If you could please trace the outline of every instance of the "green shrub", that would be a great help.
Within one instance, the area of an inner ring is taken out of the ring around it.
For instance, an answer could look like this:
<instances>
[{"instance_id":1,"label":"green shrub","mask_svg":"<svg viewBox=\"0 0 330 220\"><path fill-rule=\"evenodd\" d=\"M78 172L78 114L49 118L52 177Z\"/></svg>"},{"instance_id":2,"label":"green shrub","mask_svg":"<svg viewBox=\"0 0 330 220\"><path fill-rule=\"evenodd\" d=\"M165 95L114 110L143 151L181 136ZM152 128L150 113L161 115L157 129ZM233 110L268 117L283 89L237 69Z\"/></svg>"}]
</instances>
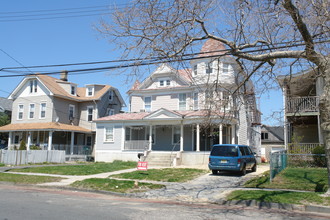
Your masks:
<instances>
[{"instance_id":1,"label":"green shrub","mask_svg":"<svg viewBox=\"0 0 330 220\"><path fill-rule=\"evenodd\" d=\"M24 140L22 140L20 144L19 150L26 150L26 144Z\"/></svg>"},{"instance_id":2,"label":"green shrub","mask_svg":"<svg viewBox=\"0 0 330 220\"><path fill-rule=\"evenodd\" d=\"M325 146L318 146L316 147L312 150L313 158L315 165L319 167L326 167L326 157L324 156L325 152ZM322 154L324 155L321 155Z\"/></svg>"},{"instance_id":3,"label":"green shrub","mask_svg":"<svg viewBox=\"0 0 330 220\"><path fill-rule=\"evenodd\" d=\"M30 150L41 150L41 148L39 146L33 145L30 147Z\"/></svg>"}]
</instances>

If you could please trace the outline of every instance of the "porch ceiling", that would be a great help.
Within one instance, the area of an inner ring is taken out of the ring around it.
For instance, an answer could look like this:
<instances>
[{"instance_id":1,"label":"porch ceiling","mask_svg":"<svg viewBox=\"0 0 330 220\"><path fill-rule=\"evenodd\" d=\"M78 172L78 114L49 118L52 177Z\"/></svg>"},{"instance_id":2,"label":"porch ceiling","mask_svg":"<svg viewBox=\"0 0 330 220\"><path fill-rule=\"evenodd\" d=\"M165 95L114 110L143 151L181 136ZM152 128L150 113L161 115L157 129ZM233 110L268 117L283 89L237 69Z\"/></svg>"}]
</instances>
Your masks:
<instances>
[{"instance_id":1,"label":"porch ceiling","mask_svg":"<svg viewBox=\"0 0 330 220\"><path fill-rule=\"evenodd\" d=\"M91 133L92 131L88 129L87 129L77 126L65 124L52 122L47 122L49 123L26 123L10 124L0 127L0 132L20 131L38 131L42 130L57 131L65 131L74 132Z\"/></svg>"}]
</instances>

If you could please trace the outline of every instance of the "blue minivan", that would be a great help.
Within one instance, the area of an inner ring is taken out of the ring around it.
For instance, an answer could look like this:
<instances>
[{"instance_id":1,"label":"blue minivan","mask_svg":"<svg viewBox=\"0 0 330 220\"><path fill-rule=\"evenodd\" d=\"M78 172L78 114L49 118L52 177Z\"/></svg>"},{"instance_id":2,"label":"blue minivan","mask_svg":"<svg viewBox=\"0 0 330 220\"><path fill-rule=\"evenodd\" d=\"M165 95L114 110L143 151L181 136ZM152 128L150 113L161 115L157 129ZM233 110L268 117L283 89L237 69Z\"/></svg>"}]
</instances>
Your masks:
<instances>
[{"instance_id":1,"label":"blue minivan","mask_svg":"<svg viewBox=\"0 0 330 220\"><path fill-rule=\"evenodd\" d=\"M249 146L244 145L230 144L218 144L213 146L209 158L209 162L208 166L214 175L218 173L218 171L234 171L241 172L242 175L245 175L247 169L251 169L254 173L257 168L257 163L254 154Z\"/></svg>"}]
</instances>

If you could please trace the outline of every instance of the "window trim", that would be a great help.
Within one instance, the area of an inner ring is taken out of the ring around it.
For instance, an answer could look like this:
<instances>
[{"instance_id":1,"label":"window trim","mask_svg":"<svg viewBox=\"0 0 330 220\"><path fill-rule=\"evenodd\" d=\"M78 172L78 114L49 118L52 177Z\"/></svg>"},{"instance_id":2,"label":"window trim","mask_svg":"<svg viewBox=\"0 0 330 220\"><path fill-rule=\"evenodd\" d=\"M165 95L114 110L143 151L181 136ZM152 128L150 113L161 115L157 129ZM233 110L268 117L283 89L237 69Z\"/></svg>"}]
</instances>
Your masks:
<instances>
[{"instance_id":1,"label":"window trim","mask_svg":"<svg viewBox=\"0 0 330 220\"><path fill-rule=\"evenodd\" d=\"M108 127L104 127L104 142L107 143L113 143L115 141L114 138L114 126L106 126ZM107 139L107 129L112 129L112 139Z\"/></svg>"},{"instance_id":2,"label":"window trim","mask_svg":"<svg viewBox=\"0 0 330 220\"><path fill-rule=\"evenodd\" d=\"M185 93L179 93L178 96L178 110L187 110L187 94ZM181 109L180 107L180 103L182 104L183 103L182 99L180 102L180 98L181 95L184 95L185 98L184 99L185 106L184 109Z\"/></svg>"},{"instance_id":3,"label":"window trim","mask_svg":"<svg viewBox=\"0 0 330 220\"><path fill-rule=\"evenodd\" d=\"M36 106L35 103L30 103L29 106L29 110L28 119L34 119L35 117L35 112L36 108L35 110ZM31 117L31 113L33 113L33 117ZM33 106L33 108L30 107ZM33 111L30 110L34 109L33 110Z\"/></svg>"},{"instance_id":4,"label":"window trim","mask_svg":"<svg viewBox=\"0 0 330 220\"><path fill-rule=\"evenodd\" d=\"M110 116L115 114L115 109L111 108L107 108L105 116ZM112 115L111 113L112 111Z\"/></svg>"},{"instance_id":5,"label":"window trim","mask_svg":"<svg viewBox=\"0 0 330 220\"><path fill-rule=\"evenodd\" d=\"M151 112L152 110L152 96L145 96L144 99L144 110L147 112ZM150 98L150 104L147 105L150 105L149 110L146 108L146 98Z\"/></svg>"},{"instance_id":6,"label":"window trim","mask_svg":"<svg viewBox=\"0 0 330 220\"><path fill-rule=\"evenodd\" d=\"M88 118L86 118L88 122L92 122L94 117L94 106L87 106L87 115L86 113L87 117ZM90 112L89 111L91 108L92 110L91 115ZM91 120L89 120L89 117L91 116Z\"/></svg>"},{"instance_id":7,"label":"window trim","mask_svg":"<svg viewBox=\"0 0 330 220\"><path fill-rule=\"evenodd\" d=\"M70 94L75 96L76 94L76 86L72 85L71 86L71 90Z\"/></svg>"},{"instance_id":8,"label":"window trim","mask_svg":"<svg viewBox=\"0 0 330 220\"><path fill-rule=\"evenodd\" d=\"M205 74L209 74L207 75L213 74L213 62L212 61L210 62L206 62L205 65Z\"/></svg>"},{"instance_id":9,"label":"window trim","mask_svg":"<svg viewBox=\"0 0 330 220\"><path fill-rule=\"evenodd\" d=\"M193 67L193 72L194 76L197 76L198 74L198 64L195 64Z\"/></svg>"},{"instance_id":10,"label":"window trim","mask_svg":"<svg viewBox=\"0 0 330 220\"><path fill-rule=\"evenodd\" d=\"M69 111L68 116L69 120L74 120L75 116L75 105L69 104ZM69 117L71 117L70 112L70 110L71 106L73 111L72 112L72 119Z\"/></svg>"},{"instance_id":11,"label":"window trim","mask_svg":"<svg viewBox=\"0 0 330 220\"><path fill-rule=\"evenodd\" d=\"M45 119L46 117L47 102L41 102L40 105L39 119ZM44 117L42 117L42 113L43 111L42 112L42 108L43 110L42 105L45 104L44 115Z\"/></svg>"},{"instance_id":12,"label":"window trim","mask_svg":"<svg viewBox=\"0 0 330 220\"><path fill-rule=\"evenodd\" d=\"M24 104L18 104L18 108L17 113L18 113L17 116L17 120L23 120L24 116ZM22 118L20 118L20 113L22 113ZM22 106L22 107L20 110L20 106Z\"/></svg>"}]
</instances>

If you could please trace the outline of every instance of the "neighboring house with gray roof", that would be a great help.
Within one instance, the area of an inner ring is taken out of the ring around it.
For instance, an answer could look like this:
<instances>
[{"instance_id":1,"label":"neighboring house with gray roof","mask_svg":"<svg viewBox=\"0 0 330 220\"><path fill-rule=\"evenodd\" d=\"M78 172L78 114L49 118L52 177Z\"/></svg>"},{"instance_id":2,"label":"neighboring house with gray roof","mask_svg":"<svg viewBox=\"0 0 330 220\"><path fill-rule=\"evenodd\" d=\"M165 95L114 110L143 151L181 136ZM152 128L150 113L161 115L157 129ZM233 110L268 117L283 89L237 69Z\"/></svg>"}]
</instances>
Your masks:
<instances>
[{"instance_id":1,"label":"neighboring house with gray roof","mask_svg":"<svg viewBox=\"0 0 330 220\"><path fill-rule=\"evenodd\" d=\"M273 151L278 151L276 150L284 149L284 127L282 126L274 126L262 125L261 128L261 155L265 157L268 161L269 159L269 153Z\"/></svg>"},{"instance_id":2,"label":"neighboring house with gray roof","mask_svg":"<svg viewBox=\"0 0 330 220\"><path fill-rule=\"evenodd\" d=\"M246 77L233 57L225 56L221 51L225 48L219 41L207 40L203 46L200 55L190 63L191 68L178 70L167 64L160 65L142 82L136 81L128 92L129 100L129 112L105 117L96 120L97 132L95 152L95 161L111 161L120 159L129 160L137 160L137 153L144 152L148 162L159 165L205 165L208 161L209 152L214 144L242 144L251 145L257 153L260 149L260 113L256 107L253 84L248 80L244 81ZM232 95L233 91L241 84L245 84L238 90L238 94ZM218 103L218 107L214 109L214 103Z\"/></svg>"},{"instance_id":3,"label":"neighboring house with gray roof","mask_svg":"<svg viewBox=\"0 0 330 220\"><path fill-rule=\"evenodd\" d=\"M74 83L68 81L68 73L64 71L59 79L47 75L39 74L32 74L25 77L8 97L13 103L13 109L12 113L11 124L0 127L0 132L9 132L9 137L8 144L9 148L18 147L23 139L27 144L27 149L33 145L39 146L43 149L54 150L65 150L67 155L77 155L89 153L93 150L95 139L95 125L92 120L105 116L119 113L125 104L118 90L110 85L103 85L91 84L84 87L79 87Z\"/></svg>"},{"instance_id":4,"label":"neighboring house with gray roof","mask_svg":"<svg viewBox=\"0 0 330 220\"><path fill-rule=\"evenodd\" d=\"M2 97L0 97L0 112L3 112L9 115L10 117L11 115L12 109L12 105L13 101L9 99Z\"/></svg>"}]
</instances>

